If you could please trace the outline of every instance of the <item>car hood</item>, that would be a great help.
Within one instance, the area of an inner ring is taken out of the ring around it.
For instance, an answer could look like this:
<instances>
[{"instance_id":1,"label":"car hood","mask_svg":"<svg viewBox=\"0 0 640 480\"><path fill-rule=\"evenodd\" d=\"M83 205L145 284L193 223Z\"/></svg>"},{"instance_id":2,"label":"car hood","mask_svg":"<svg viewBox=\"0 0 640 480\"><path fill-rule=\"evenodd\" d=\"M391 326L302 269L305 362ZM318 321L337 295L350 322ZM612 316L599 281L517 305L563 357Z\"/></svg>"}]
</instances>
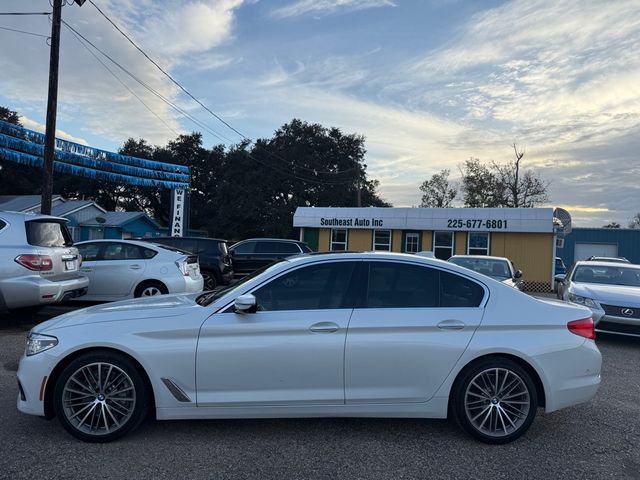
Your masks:
<instances>
[{"instance_id":1,"label":"car hood","mask_svg":"<svg viewBox=\"0 0 640 480\"><path fill-rule=\"evenodd\" d=\"M619 285L608 285L588 283L573 283L570 290L574 294L590 298L600 303L611 305L640 307L640 287L625 286Z\"/></svg>"},{"instance_id":2,"label":"car hood","mask_svg":"<svg viewBox=\"0 0 640 480\"><path fill-rule=\"evenodd\" d=\"M187 315L189 310L203 308L196 303L197 294L186 295L182 294L164 295L155 297L141 298L97 305L77 310L55 317L36 326L32 331L40 333L55 329L84 324L167 317Z\"/></svg>"}]
</instances>

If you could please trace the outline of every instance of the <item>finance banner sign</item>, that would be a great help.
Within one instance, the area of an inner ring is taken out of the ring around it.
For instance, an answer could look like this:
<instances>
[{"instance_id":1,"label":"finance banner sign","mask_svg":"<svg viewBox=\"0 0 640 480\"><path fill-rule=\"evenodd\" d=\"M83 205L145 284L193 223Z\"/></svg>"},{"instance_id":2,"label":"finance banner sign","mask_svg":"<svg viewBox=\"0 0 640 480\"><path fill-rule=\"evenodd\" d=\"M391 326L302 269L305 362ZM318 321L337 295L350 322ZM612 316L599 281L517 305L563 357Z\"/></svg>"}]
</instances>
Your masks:
<instances>
[{"instance_id":1,"label":"finance banner sign","mask_svg":"<svg viewBox=\"0 0 640 480\"><path fill-rule=\"evenodd\" d=\"M184 236L188 228L186 219L187 209L187 195L185 189L174 189L172 192L172 210L169 234L172 236L180 237Z\"/></svg>"}]
</instances>

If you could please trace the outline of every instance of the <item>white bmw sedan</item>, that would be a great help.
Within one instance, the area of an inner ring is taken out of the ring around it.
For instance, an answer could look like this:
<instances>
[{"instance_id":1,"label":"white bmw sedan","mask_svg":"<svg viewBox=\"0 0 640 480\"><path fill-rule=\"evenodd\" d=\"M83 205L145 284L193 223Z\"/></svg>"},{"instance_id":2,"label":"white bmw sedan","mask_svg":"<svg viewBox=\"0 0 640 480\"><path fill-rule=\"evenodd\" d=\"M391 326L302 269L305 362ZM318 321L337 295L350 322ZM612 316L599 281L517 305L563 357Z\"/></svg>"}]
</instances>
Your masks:
<instances>
[{"instance_id":1,"label":"white bmw sedan","mask_svg":"<svg viewBox=\"0 0 640 480\"><path fill-rule=\"evenodd\" d=\"M539 406L549 412L591 400L600 385L601 355L594 342L594 331L589 309L580 306L540 301L480 274L446 262L402 254L378 253L340 253L291 257L270 266L221 291L189 296L169 296L132 300L75 311L44 322L32 329L18 370L19 390L17 403L19 411L50 418L56 416L71 434L87 442L110 442L135 428L149 413L160 419L303 417L384 417L455 418L465 431L486 443L506 443L519 437L529 428Z\"/></svg>"},{"instance_id":2,"label":"white bmw sedan","mask_svg":"<svg viewBox=\"0 0 640 480\"><path fill-rule=\"evenodd\" d=\"M125 240L93 240L75 244L82 257L81 273L89 277L89 287L86 295L79 299L83 301L111 301L137 297L143 297L174 293L195 293L203 291L204 281L199 268L198 256L166 246L139 241Z\"/></svg>"}]
</instances>

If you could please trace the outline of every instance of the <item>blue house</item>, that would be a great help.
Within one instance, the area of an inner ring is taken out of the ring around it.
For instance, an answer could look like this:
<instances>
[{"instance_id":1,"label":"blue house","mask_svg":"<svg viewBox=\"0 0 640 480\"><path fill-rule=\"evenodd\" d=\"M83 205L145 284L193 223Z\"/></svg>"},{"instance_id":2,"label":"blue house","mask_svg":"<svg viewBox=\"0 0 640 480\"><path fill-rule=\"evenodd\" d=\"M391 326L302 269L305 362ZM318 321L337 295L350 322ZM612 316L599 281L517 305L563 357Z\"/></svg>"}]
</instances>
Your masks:
<instances>
[{"instance_id":1,"label":"blue house","mask_svg":"<svg viewBox=\"0 0 640 480\"><path fill-rule=\"evenodd\" d=\"M640 264L640 229L616 229L594 228L574 228L571 233L564 238L564 245L556 250L556 255L562 258L567 267L576 261L585 259L591 256L626 257L630 262Z\"/></svg>"},{"instance_id":2,"label":"blue house","mask_svg":"<svg viewBox=\"0 0 640 480\"><path fill-rule=\"evenodd\" d=\"M75 242L92 239L121 239L158 236L165 230L144 212L109 212L92 200L70 200L55 194L52 199L52 215L65 218L69 220L68 226ZM26 195L16 196L0 195L0 210L28 213L39 213L41 199L40 195Z\"/></svg>"}]
</instances>

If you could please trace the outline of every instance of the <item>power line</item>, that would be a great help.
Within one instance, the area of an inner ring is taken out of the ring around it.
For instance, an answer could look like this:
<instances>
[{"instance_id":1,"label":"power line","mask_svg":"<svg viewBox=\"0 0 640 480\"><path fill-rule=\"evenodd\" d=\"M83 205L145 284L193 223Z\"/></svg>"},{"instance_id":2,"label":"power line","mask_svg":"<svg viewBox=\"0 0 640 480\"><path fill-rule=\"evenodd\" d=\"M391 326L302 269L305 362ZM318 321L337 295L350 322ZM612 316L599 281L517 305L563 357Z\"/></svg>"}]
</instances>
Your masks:
<instances>
[{"instance_id":1,"label":"power line","mask_svg":"<svg viewBox=\"0 0 640 480\"><path fill-rule=\"evenodd\" d=\"M192 121L215 136L220 139L220 135L209 127L193 117L165 97L129 71L74 28L62 19L63 24L120 69L141 85L173 108ZM248 152L245 151L246 156L252 160L283 175L291 177L307 183L313 183L321 185L344 185L352 183L352 180L332 181L328 181L310 178L302 177L288 170L284 170L255 157ZM309 168L316 176L319 172ZM274 155L268 152L267 158ZM293 165L287 165L289 168Z\"/></svg>"},{"instance_id":2,"label":"power line","mask_svg":"<svg viewBox=\"0 0 640 480\"><path fill-rule=\"evenodd\" d=\"M53 13L51 12L0 12L0 16L20 16L39 15L50 15Z\"/></svg>"},{"instance_id":3,"label":"power line","mask_svg":"<svg viewBox=\"0 0 640 480\"><path fill-rule=\"evenodd\" d=\"M15 32L34 36L38 37L47 38L45 39L51 38L47 35L44 35L26 31L7 27L0 26L0 29Z\"/></svg>"},{"instance_id":4,"label":"power line","mask_svg":"<svg viewBox=\"0 0 640 480\"><path fill-rule=\"evenodd\" d=\"M156 62L140 47L114 22L91 0L89 1L107 21L113 25L119 33L120 33L143 55L180 89L217 119L244 139L248 141L248 137L247 137L232 126L210 109L188 91Z\"/></svg>"},{"instance_id":5,"label":"power line","mask_svg":"<svg viewBox=\"0 0 640 480\"><path fill-rule=\"evenodd\" d=\"M73 32L76 34L111 62L134 80L164 102L169 105L183 116L210 133L223 142L225 140L232 142L230 140L212 129L176 105L160 93L154 89L145 82L141 80L115 60L108 54L102 50L87 38L63 20L62 23Z\"/></svg>"},{"instance_id":6,"label":"power line","mask_svg":"<svg viewBox=\"0 0 640 480\"><path fill-rule=\"evenodd\" d=\"M122 36L175 85L200 106L222 123L245 140L253 143L253 141L245 135L232 126L193 95L155 61L108 16L91 0L89 1L94 7ZM334 175L351 172L357 170L356 168L351 168L344 170L334 171L321 171L296 164L297 167L315 174ZM293 166L286 160L278 155L274 152L268 152L268 155L283 161L288 168Z\"/></svg>"},{"instance_id":7,"label":"power line","mask_svg":"<svg viewBox=\"0 0 640 480\"><path fill-rule=\"evenodd\" d=\"M170 130L177 136L180 134L174 129L142 100L140 96L139 96L123 81L85 44L79 36L72 32L72 33L79 43L101 64L110 74L132 94L143 106L159 120Z\"/></svg>"}]
</instances>

